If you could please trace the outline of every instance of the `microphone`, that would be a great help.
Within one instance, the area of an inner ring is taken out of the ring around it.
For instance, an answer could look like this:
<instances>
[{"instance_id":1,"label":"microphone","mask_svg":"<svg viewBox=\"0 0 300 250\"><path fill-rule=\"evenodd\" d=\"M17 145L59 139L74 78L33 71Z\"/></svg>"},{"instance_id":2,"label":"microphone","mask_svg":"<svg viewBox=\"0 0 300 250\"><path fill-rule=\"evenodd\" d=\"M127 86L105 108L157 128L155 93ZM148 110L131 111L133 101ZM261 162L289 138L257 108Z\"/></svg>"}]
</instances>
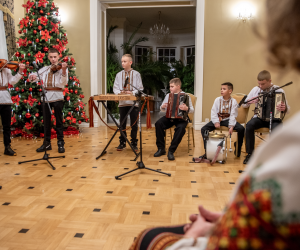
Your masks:
<instances>
[{"instance_id":1,"label":"microphone","mask_svg":"<svg viewBox=\"0 0 300 250\"><path fill-rule=\"evenodd\" d=\"M124 89L125 89L128 84L128 81L129 77L127 76L125 80Z\"/></svg>"},{"instance_id":2,"label":"microphone","mask_svg":"<svg viewBox=\"0 0 300 250\"><path fill-rule=\"evenodd\" d=\"M32 64L34 67L34 68L39 69L39 68L35 61L33 61Z\"/></svg>"},{"instance_id":3,"label":"microphone","mask_svg":"<svg viewBox=\"0 0 300 250\"><path fill-rule=\"evenodd\" d=\"M238 107L242 107L241 106L244 102L247 97L247 95L245 95L242 99L238 105Z\"/></svg>"}]
</instances>

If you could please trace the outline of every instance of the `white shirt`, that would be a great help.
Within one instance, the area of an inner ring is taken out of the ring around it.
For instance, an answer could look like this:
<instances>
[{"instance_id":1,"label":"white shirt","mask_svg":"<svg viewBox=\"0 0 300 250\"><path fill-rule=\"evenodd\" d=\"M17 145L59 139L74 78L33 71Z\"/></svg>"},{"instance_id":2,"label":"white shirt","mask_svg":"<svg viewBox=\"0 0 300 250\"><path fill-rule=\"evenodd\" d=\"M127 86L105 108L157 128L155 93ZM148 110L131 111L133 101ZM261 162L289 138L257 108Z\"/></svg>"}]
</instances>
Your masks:
<instances>
[{"instance_id":1,"label":"white shirt","mask_svg":"<svg viewBox=\"0 0 300 250\"><path fill-rule=\"evenodd\" d=\"M224 120L222 121L230 119L229 120L229 124L228 127L234 127L236 124L236 118L238 115L238 105L237 101L233 98L231 96L231 99L229 103L229 108L231 104L230 117L222 119ZM222 96L216 98L212 107L211 112L211 120L214 124L216 123L220 123L219 119L218 114L220 111L220 99L222 103L224 100Z\"/></svg>"},{"instance_id":2,"label":"white shirt","mask_svg":"<svg viewBox=\"0 0 300 250\"><path fill-rule=\"evenodd\" d=\"M8 69L4 67L0 73L0 86L8 86L8 82L9 83L12 85L14 85L21 79L22 75L18 73L14 76L12 75L11 70ZM1 92L0 90L0 104L4 105L8 105L13 104L10 93L6 90L2 90ZM2 78L3 76L3 80Z\"/></svg>"},{"instance_id":3,"label":"white shirt","mask_svg":"<svg viewBox=\"0 0 300 250\"><path fill-rule=\"evenodd\" d=\"M54 73L52 79L53 87L57 87L62 88L68 83L68 69L66 70L66 74L64 77L62 74L62 69ZM49 102L61 101L64 100L63 92L57 91L48 91L47 89L46 98L47 96L46 103L48 99ZM48 74L50 71L50 66L45 66L38 71L42 80L43 80L44 86L45 88L48 80ZM33 73L29 75L36 75L37 77L37 73ZM37 82L38 80L38 76L36 80Z\"/></svg>"},{"instance_id":4,"label":"white shirt","mask_svg":"<svg viewBox=\"0 0 300 250\"><path fill-rule=\"evenodd\" d=\"M253 88L248 95L245 101L245 102L253 98L259 96L257 95L261 94L262 90L257 86ZM290 109L290 107L287 102L287 99L286 99L287 113L289 113ZM248 108L251 104L247 103L249 104L245 104L241 105L245 108ZM285 94L284 90L282 89L277 89L276 92L283 92ZM272 83L272 87L274 88L278 87L277 85L273 85ZM258 107L258 103L255 103L255 107L257 108ZM255 113L253 117L257 117L257 116ZM284 97L286 98L286 96Z\"/></svg>"},{"instance_id":5,"label":"white shirt","mask_svg":"<svg viewBox=\"0 0 300 250\"><path fill-rule=\"evenodd\" d=\"M114 94L120 94L121 92L124 88L125 81L127 76L125 70L121 70L116 76L114 84L113 89ZM130 83L138 89L142 91L143 91L144 88L143 87L142 81L140 73L132 69L133 70L129 71L130 77ZM126 101L119 101L119 107L126 106L131 106L133 105L133 101L128 100ZM139 92L131 86L130 87L130 92L131 90L133 95L134 95ZM139 106L137 102L135 106Z\"/></svg>"},{"instance_id":6,"label":"white shirt","mask_svg":"<svg viewBox=\"0 0 300 250\"><path fill-rule=\"evenodd\" d=\"M166 112L167 109L165 108L164 110L162 107L163 104L168 103L169 97L169 92L165 97L163 102L161 106L160 105L160 109L162 112ZM189 113L194 113L194 109L190 96L189 97ZM186 93L182 91L181 91L180 93Z\"/></svg>"}]
</instances>

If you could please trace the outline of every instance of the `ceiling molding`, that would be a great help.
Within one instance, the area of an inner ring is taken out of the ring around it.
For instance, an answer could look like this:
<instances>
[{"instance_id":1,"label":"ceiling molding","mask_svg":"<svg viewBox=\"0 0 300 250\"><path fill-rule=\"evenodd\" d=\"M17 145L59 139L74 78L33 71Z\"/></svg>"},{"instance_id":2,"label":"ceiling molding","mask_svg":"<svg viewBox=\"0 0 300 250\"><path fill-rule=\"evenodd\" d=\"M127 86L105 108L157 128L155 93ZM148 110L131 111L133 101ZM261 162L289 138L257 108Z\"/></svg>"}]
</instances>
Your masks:
<instances>
[{"instance_id":1,"label":"ceiling molding","mask_svg":"<svg viewBox=\"0 0 300 250\"><path fill-rule=\"evenodd\" d=\"M107 1L101 1L101 3L106 5L107 8L132 8L151 7L180 7L195 6L196 2L197 1L178 1L174 0L152 1L110 1L105 0Z\"/></svg>"}]
</instances>

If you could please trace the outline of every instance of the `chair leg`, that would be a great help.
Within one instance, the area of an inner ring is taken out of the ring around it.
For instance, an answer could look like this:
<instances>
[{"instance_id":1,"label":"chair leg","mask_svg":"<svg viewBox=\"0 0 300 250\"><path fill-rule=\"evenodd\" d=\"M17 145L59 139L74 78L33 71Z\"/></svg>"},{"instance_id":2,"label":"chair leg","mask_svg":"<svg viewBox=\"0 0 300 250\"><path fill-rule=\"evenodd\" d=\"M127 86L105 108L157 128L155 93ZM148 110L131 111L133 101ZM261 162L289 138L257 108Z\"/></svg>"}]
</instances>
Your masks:
<instances>
[{"instance_id":1,"label":"chair leg","mask_svg":"<svg viewBox=\"0 0 300 250\"><path fill-rule=\"evenodd\" d=\"M165 151L166 149L166 143L167 135L166 137L167 131L166 129L165 131Z\"/></svg>"},{"instance_id":2,"label":"chair leg","mask_svg":"<svg viewBox=\"0 0 300 250\"><path fill-rule=\"evenodd\" d=\"M190 128L188 128L188 152L189 154L190 141Z\"/></svg>"},{"instance_id":3,"label":"chair leg","mask_svg":"<svg viewBox=\"0 0 300 250\"><path fill-rule=\"evenodd\" d=\"M191 130L192 128L192 133L193 143L193 147L195 147L194 133L194 130L192 126Z\"/></svg>"}]
</instances>

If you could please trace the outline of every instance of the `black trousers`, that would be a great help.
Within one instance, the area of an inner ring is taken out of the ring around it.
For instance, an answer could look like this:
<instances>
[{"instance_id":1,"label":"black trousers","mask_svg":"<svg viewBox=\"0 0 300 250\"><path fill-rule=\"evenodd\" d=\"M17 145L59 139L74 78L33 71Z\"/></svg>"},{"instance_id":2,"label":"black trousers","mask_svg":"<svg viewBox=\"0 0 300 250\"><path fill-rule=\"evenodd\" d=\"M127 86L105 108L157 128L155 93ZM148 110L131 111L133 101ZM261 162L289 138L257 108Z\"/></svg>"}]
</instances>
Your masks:
<instances>
[{"instance_id":1,"label":"black trousers","mask_svg":"<svg viewBox=\"0 0 300 250\"><path fill-rule=\"evenodd\" d=\"M63 108L63 101L57 101L55 102L51 102L49 103L51 108L54 108L54 113L56 120L56 126L57 138L58 142L60 141L64 141L63 128L63 116L62 112ZM47 103L46 102L43 108L43 117L45 129L44 141L49 142L51 141L51 115L52 115L49 110L49 107Z\"/></svg>"},{"instance_id":2,"label":"black trousers","mask_svg":"<svg viewBox=\"0 0 300 250\"><path fill-rule=\"evenodd\" d=\"M165 130L170 128L174 125L176 126L174 135L173 139L169 148L169 151L173 153L175 152L183 137L186 131L185 129L189 121L185 121L181 119L173 119L167 118L163 116L155 123L156 135L156 144L158 149L164 149L165 147Z\"/></svg>"},{"instance_id":3,"label":"black trousers","mask_svg":"<svg viewBox=\"0 0 300 250\"><path fill-rule=\"evenodd\" d=\"M254 150L255 140L255 136L254 131L260 128L269 128L270 123L266 121L262 121L261 119L257 118L252 118L246 125L246 151L248 154L252 154ZM283 122L279 121L272 121L272 130L271 132L279 125Z\"/></svg>"},{"instance_id":4,"label":"black trousers","mask_svg":"<svg viewBox=\"0 0 300 250\"><path fill-rule=\"evenodd\" d=\"M11 105L0 105L0 112L3 128L4 145L6 146L10 145L11 141L10 137L11 133L10 127L11 125Z\"/></svg>"},{"instance_id":5,"label":"black trousers","mask_svg":"<svg viewBox=\"0 0 300 250\"><path fill-rule=\"evenodd\" d=\"M237 122L234 128L234 130L236 130L238 134L238 144L239 150L242 146L244 137L245 129L242 125ZM201 132L203 140L204 141L204 132L207 130L211 131L215 130L215 127L212 121L211 121L205 125L201 128ZM229 125L229 118L228 120L222 121L220 122L220 126L223 126L228 127ZM206 146L205 141L204 143L204 147L206 150Z\"/></svg>"},{"instance_id":6,"label":"black trousers","mask_svg":"<svg viewBox=\"0 0 300 250\"><path fill-rule=\"evenodd\" d=\"M132 124L137 120L139 112L139 108L138 107L134 107L130 114L130 124L132 127L131 126L131 143L133 144L137 144L137 139L138 122L135 123L133 127ZM120 117L120 122L122 122L124 118L126 119L123 125L122 126L122 130L125 130L126 128L127 119L126 115L129 110L130 110L131 106L125 106L123 107L119 107ZM120 142L121 143L125 143L126 141L120 133L120 138L119 136ZM125 134L127 137L127 132L125 131L123 131Z\"/></svg>"}]
</instances>

